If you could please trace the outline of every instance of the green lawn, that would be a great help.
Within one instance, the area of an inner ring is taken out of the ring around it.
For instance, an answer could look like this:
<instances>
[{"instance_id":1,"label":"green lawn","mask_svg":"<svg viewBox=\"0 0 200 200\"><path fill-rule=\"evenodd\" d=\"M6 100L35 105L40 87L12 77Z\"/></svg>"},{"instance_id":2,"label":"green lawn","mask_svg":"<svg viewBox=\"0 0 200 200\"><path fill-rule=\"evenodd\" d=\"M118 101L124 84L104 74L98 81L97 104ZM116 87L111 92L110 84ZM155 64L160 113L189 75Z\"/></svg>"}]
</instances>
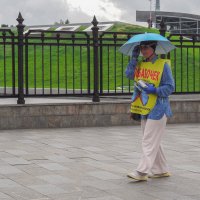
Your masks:
<instances>
[{"instance_id":1,"label":"green lawn","mask_svg":"<svg viewBox=\"0 0 200 200\"><path fill-rule=\"evenodd\" d=\"M93 47L90 48L90 61L87 60L88 52L86 46L82 47L78 46L74 47L70 46L50 46L48 45L43 48L39 45L31 45L28 49L29 52L28 57L28 82L29 88L46 88L53 87L51 88L83 89L88 89L88 65L90 62L90 88L93 89ZM172 70L176 83L176 92L185 91L200 91L200 53L199 44L195 44L198 48L192 49L194 48L183 48L181 57L181 49L179 48L175 51L171 53ZM102 67L103 89L107 91L129 86L129 80L123 75L129 58L119 53L117 48L107 45L102 48ZM5 51L6 59L4 60L4 46L0 44L0 87L12 87L12 66L11 47L7 44ZM109 31L124 32L158 32L158 30L145 28L143 27L119 23L113 26ZM17 87L17 66L15 72L16 85ZM74 42L77 43L86 43L85 40ZM64 41L60 43L70 44L70 41ZM103 36L110 39L111 35L110 35ZM16 67L17 65L17 55L15 59ZM121 38L126 38L122 34ZM16 56L17 54L17 46L16 49ZM77 36L81 38L81 35ZM194 56L196 60L193 60ZM24 67L25 65L25 59L24 61ZM103 44L108 44L108 42ZM124 43L122 42L118 44ZM26 66L25 71L26 73Z\"/></svg>"}]
</instances>

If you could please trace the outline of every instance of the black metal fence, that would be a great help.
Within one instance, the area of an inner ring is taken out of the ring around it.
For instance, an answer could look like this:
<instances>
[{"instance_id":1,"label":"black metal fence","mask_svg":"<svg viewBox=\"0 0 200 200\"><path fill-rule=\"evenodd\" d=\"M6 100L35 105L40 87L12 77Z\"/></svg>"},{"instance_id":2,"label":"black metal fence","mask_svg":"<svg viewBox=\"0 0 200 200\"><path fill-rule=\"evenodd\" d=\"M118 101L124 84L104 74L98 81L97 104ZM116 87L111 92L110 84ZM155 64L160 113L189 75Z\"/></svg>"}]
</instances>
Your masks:
<instances>
[{"instance_id":1,"label":"black metal fence","mask_svg":"<svg viewBox=\"0 0 200 200\"><path fill-rule=\"evenodd\" d=\"M95 17L92 22L93 26L91 33L80 31L73 32L71 31L48 31L30 30L24 35L23 17L19 14L18 19L17 32L9 29L0 29L0 66L0 97L18 97L17 104L25 104L24 97L40 96L91 96L95 102L98 102L100 96L122 95L130 95L132 92L132 87L133 83L127 79L124 75L125 68L130 58L123 55L118 51L119 47L135 34L140 33L122 32L99 32L98 23ZM200 93L200 35L190 35L178 34L169 35L166 31L163 21L160 27L160 34L166 36L174 44L179 47L166 56L171 59L171 65L176 84L175 94L184 93Z\"/></svg>"}]
</instances>

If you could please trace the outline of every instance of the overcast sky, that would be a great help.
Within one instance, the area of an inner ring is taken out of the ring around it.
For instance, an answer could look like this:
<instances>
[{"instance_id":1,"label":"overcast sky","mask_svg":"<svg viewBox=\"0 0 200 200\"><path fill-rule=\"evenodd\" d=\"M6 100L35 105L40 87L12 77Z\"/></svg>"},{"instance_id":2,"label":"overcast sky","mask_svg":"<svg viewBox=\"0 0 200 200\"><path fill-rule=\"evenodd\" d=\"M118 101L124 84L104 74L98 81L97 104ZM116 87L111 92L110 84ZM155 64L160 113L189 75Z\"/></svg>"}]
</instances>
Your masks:
<instances>
[{"instance_id":1,"label":"overcast sky","mask_svg":"<svg viewBox=\"0 0 200 200\"><path fill-rule=\"evenodd\" d=\"M24 22L25 25L35 25L52 24L57 21L58 23L62 19L64 20L69 19L70 23L87 22L91 22L95 14L98 21L104 21L117 20L131 23L136 24L135 17L135 10L150 10L150 5L149 0L0 0L0 24L16 25L16 19L20 10L25 21ZM160 0L161 11L171 11L187 13L196 14L200 14L200 0ZM151 0L154 2L157 0ZM152 6L152 10L155 8Z\"/></svg>"}]
</instances>

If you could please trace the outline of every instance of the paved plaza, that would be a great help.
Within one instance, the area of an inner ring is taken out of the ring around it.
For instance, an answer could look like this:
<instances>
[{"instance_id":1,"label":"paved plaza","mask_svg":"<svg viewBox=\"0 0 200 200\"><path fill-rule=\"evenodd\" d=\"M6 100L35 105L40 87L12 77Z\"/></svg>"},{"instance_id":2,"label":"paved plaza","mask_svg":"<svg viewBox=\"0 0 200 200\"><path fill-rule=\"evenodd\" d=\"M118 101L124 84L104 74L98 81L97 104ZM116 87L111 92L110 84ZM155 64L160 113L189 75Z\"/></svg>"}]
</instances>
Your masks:
<instances>
[{"instance_id":1,"label":"paved plaza","mask_svg":"<svg viewBox=\"0 0 200 200\"><path fill-rule=\"evenodd\" d=\"M23 130L0 130L0 200L200 200L200 124L181 124L177 125L168 125L163 144L173 176L168 178L150 179L146 182L135 182L125 176L136 167L140 157L141 149L140 145L141 139L141 131L139 126L102 127L86 128L53 129Z\"/></svg>"}]
</instances>

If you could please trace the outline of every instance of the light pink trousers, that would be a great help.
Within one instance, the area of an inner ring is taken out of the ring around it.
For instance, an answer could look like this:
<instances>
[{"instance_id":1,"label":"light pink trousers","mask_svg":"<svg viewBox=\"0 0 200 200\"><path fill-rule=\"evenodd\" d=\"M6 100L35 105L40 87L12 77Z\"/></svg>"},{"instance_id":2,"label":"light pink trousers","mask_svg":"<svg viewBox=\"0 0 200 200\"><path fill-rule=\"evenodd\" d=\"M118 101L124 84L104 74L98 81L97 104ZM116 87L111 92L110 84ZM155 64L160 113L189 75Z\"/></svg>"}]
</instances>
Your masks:
<instances>
[{"instance_id":1,"label":"light pink trousers","mask_svg":"<svg viewBox=\"0 0 200 200\"><path fill-rule=\"evenodd\" d=\"M145 120L142 120L141 125L143 134L142 143L142 150L143 154L138 166L136 170L143 173L147 173L151 172L154 174L158 174L168 172L168 168L166 160L161 144L161 140L164 134L167 120L167 118L165 115L159 120L153 120L149 119Z\"/></svg>"}]
</instances>

